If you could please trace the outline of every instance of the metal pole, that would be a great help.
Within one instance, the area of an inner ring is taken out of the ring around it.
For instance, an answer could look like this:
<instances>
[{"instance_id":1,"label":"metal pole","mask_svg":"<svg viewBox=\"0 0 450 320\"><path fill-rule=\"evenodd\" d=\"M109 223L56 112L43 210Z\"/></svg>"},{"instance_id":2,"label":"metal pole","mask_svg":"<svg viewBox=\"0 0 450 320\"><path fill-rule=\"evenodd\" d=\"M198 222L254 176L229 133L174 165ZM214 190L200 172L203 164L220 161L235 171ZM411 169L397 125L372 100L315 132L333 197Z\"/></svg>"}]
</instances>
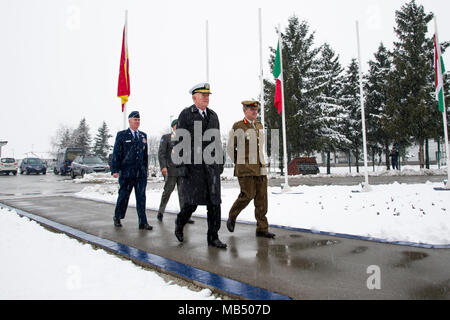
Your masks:
<instances>
[{"instance_id":1,"label":"metal pole","mask_svg":"<svg viewBox=\"0 0 450 320\"><path fill-rule=\"evenodd\" d=\"M210 83L209 82L209 29L208 20L206 20L206 82Z\"/></svg>"},{"instance_id":2,"label":"metal pole","mask_svg":"<svg viewBox=\"0 0 450 320\"><path fill-rule=\"evenodd\" d=\"M363 187L363 191L370 191L370 188L368 176L368 170L367 151L366 130L365 121L364 98L363 86L362 77L362 68L360 48L359 27L358 21L356 21L357 44L358 49L359 71L360 92L361 112L362 122L363 144L364 159L365 175L365 183Z\"/></svg>"},{"instance_id":3,"label":"metal pole","mask_svg":"<svg viewBox=\"0 0 450 320\"><path fill-rule=\"evenodd\" d=\"M264 129L265 128L264 107L264 93L263 72L263 59L262 38L262 23L261 8L259 8L259 36L260 56L260 83L261 111L261 121L263 125Z\"/></svg>"},{"instance_id":4,"label":"metal pole","mask_svg":"<svg viewBox=\"0 0 450 320\"><path fill-rule=\"evenodd\" d=\"M128 14L128 10L125 10L125 44L126 58L128 58L128 40L127 42L128 34L128 28L127 24ZM127 103L125 103L123 109L123 128L125 131L128 127L127 122ZM128 69L127 72L129 72ZM126 59L125 62L126 64Z\"/></svg>"},{"instance_id":5,"label":"metal pole","mask_svg":"<svg viewBox=\"0 0 450 320\"><path fill-rule=\"evenodd\" d=\"M447 159L446 160L448 176L447 178L447 182L445 186L446 189L450 189L450 154L449 145L448 134L447 117L447 113L445 101L444 85L442 86L443 96L443 122L444 126L445 146ZM439 40L438 35L437 20L436 16L434 17L435 27L436 47L438 55L438 59L442 58L441 57L441 52ZM444 83L443 79L442 79L443 85Z\"/></svg>"},{"instance_id":6,"label":"metal pole","mask_svg":"<svg viewBox=\"0 0 450 320\"><path fill-rule=\"evenodd\" d=\"M281 77L281 85L282 107L282 120L283 140L284 166L285 170L284 174L285 178L285 183L283 189L283 191L289 191L290 187L288 181L288 176L287 153L287 145L285 117L285 113L284 90L284 83L283 68L282 49L282 45L281 32L280 25L278 25L279 47L280 55Z\"/></svg>"},{"instance_id":7,"label":"metal pole","mask_svg":"<svg viewBox=\"0 0 450 320\"><path fill-rule=\"evenodd\" d=\"M261 115L261 122L263 126L263 134L267 137L266 131L265 120L265 112L264 107L265 109L264 90L264 81L263 76L264 78L263 65L263 60L262 37L262 20L261 9L260 7L258 11L259 15L259 41L260 53L259 51L260 59L260 93ZM267 164L266 158L268 161L267 152L267 139L264 139L264 152L263 152L265 163ZM270 167L269 165L269 169L270 171Z\"/></svg>"}]
</instances>

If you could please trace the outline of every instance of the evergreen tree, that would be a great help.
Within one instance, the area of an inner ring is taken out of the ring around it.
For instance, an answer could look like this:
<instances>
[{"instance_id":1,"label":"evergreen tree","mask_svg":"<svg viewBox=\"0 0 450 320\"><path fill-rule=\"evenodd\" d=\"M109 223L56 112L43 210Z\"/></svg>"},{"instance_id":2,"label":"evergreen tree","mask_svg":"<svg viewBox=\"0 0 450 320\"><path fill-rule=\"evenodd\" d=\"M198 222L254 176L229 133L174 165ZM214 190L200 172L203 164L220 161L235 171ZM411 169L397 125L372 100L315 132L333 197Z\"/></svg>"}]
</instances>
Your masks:
<instances>
[{"instance_id":1,"label":"evergreen tree","mask_svg":"<svg viewBox=\"0 0 450 320\"><path fill-rule=\"evenodd\" d=\"M107 159L111 146L109 143L109 139L113 136L109 134L109 130L105 121L104 120L102 126L98 129L98 133L94 139L94 145L93 150L94 154L102 158L103 159Z\"/></svg>"},{"instance_id":2,"label":"evergreen tree","mask_svg":"<svg viewBox=\"0 0 450 320\"><path fill-rule=\"evenodd\" d=\"M345 73L343 81L344 85L341 94L341 98L345 113L344 112L345 117L343 131L346 137L350 142L349 146L345 146L340 150L348 152L350 159L350 154L353 153L357 170L359 173L359 163L363 141L362 140L361 104L360 99L359 72L359 67L356 59L352 59Z\"/></svg>"},{"instance_id":3,"label":"evergreen tree","mask_svg":"<svg viewBox=\"0 0 450 320\"><path fill-rule=\"evenodd\" d=\"M390 137L386 128L390 121L386 113L386 106L388 98L388 79L392 64L390 54L382 42L374 56L374 60L369 61L369 71L365 78L365 91L366 99L365 103L367 136L368 148L371 152L373 161L377 152L381 157L383 149L385 154L386 168L390 170L389 153L389 147L391 143Z\"/></svg>"},{"instance_id":4,"label":"evergreen tree","mask_svg":"<svg viewBox=\"0 0 450 320\"><path fill-rule=\"evenodd\" d=\"M86 122L86 118L83 118L80 122L78 127L74 130L72 138L72 143L74 147L76 147L83 148L87 154L90 150L90 146L92 141L89 131L90 130L89 126Z\"/></svg>"},{"instance_id":5,"label":"evergreen tree","mask_svg":"<svg viewBox=\"0 0 450 320\"><path fill-rule=\"evenodd\" d=\"M422 5L418 5L414 0L402 6L400 10L396 11L396 21L397 25L394 29L399 42L394 42L393 59L393 70L389 78L389 96L386 113L393 119L387 129L399 145L401 151L404 146L413 141L419 145L420 159L420 166L424 167L424 142L433 132L433 117L430 113L430 86L429 79L432 65L428 54L432 44L430 39L426 37L427 25L434 16L426 13Z\"/></svg>"},{"instance_id":6,"label":"evergreen tree","mask_svg":"<svg viewBox=\"0 0 450 320\"><path fill-rule=\"evenodd\" d=\"M314 73L315 77L314 83L315 97L311 105L312 108L317 110L319 117L311 120L316 122L315 124L311 123L314 128L317 128L317 135L320 139L320 149L327 152L327 173L331 174L330 165L330 153L336 151L338 146L349 145L350 141L345 136L342 131L344 120L344 108L340 96L343 87L342 78L342 74L343 70L339 62L339 58L328 44L324 44L321 49L321 56L317 63L317 69Z\"/></svg>"}]
</instances>

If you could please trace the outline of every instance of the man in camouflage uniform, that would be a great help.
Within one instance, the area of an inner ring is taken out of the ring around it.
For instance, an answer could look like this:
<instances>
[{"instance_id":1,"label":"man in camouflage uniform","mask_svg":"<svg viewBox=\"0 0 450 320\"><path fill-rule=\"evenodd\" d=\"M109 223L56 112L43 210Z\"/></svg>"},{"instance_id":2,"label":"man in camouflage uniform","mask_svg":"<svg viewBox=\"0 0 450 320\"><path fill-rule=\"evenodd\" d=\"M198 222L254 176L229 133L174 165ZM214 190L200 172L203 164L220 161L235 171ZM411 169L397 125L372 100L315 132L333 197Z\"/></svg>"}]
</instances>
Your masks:
<instances>
[{"instance_id":1,"label":"man in camouflage uniform","mask_svg":"<svg viewBox=\"0 0 450 320\"><path fill-rule=\"evenodd\" d=\"M177 124L178 120L176 119L171 122L172 132L161 137L158 153L158 157L162 174L163 174L165 181L163 194L162 194L159 208L157 216L157 219L162 222L165 209L172 193L175 187L177 187L180 211L182 209L183 203L181 191L181 178L178 173L177 167L173 162L171 156L173 152L173 147L175 143L172 139L174 137ZM194 223L193 219L189 219L188 223Z\"/></svg>"},{"instance_id":2,"label":"man in camouflage uniform","mask_svg":"<svg viewBox=\"0 0 450 320\"><path fill-rule=\"evenodd\" d=\"M234 232L235 224L237 218L241 211L254 199L255 209L255 217L257 222L256 233L258 237L274 238L275 234L268 232L269 225L266 216L268 206L267 195L267 176L266 166L264 160L264 136L263 125L256 120L260 103L256 101L251 100L242 102L244 115L244 119L234 124L230 133L227 146L227 153L234 162L235 166L234 174L238 179L241 191L237 199L230 210L227 223L227 227L230 232Z\"/></svg>"}]
</instances>

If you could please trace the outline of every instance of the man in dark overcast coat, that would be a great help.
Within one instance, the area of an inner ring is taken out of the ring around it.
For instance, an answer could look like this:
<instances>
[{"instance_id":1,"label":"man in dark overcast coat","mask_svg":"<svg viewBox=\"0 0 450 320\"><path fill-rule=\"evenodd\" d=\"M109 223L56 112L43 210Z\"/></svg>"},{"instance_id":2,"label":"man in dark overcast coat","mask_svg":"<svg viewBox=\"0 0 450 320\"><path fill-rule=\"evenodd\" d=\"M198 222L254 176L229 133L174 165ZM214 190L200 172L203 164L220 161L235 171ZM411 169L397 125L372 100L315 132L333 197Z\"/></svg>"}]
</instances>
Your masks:
<instances>
[{"instance_id":1,"label":"man in dark overcast coat","mask_svg":"<svg viewBox=\"0 0 450 320\"><path fill-rule=\"evenodd\" d=\"M220 176L223 171L223 154L222 145L220 139L220 126L218 116L212 109L208 108L211 91L208 83L200 83L190 90L194 104L181 112L178 118L177 129L176 135L178 136L180 129L189 134L187 139L190 139L190 158L178 165L182 179L182 196L184 204L176 220L175 235L181 243L184 239L183 229L198 205L207 205L207 220L208 224L207 239L208 246L224 249L228 246L219 240L218 233L221 223L221 191ZM213 143L216 147L212 153L212 157L218 156L219 161L211 161L205 158L205 149ZM206 131L216 133L215 137L208 141L203 141L203 137ZM201 132L195 132L194 128L197 128L201 127Z\"/></svg>"}]
</instances>

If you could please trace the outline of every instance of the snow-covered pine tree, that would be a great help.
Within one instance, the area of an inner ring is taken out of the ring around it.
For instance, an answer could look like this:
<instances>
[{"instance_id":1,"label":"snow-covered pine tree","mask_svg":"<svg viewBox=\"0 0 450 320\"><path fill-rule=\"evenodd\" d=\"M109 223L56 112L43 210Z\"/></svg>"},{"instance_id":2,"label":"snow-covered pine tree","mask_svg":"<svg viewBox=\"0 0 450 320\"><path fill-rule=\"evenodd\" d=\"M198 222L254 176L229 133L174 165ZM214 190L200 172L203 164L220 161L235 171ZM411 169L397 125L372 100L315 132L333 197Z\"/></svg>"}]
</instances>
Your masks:
<instances>
[{"instance_id":1,"label":"snow-covered pine tree","mask_svg":"<svg viewBox=\"0 0 450 320\"><path fill-rule=\"evenodd\" d=\"M416 142L419 146L420 157L419 158L421 167L424 167L424 142L429 136L430 113L428 107L430 96L430 90L429 79L431 62L428 53L432 44L427 37L428 25L434 15L425 12L424 7L413 0L401 7L395 14L396 26L394 30L399 41L394 42L393 57L393 69L389 82L389 98L386 111L392 120L389 127L390 134L400 146L400 150L411 142Z\"/></svg>"},{"instance_id":2,"label":"snow-covered pine tree","mask_svg":"<svg viewBox=\"0 0 450 320\"><path fill-rule=\"evenodd\" d=\"M359 161L361 153L363 141L362 136L361 109L360 98L359 75L359 67L356 59L352 59L345 72L343 80L344 85L341 94L341 98L344 109L344 118L343 132L350 143L347 150L344 149L348 146L345 146L343 150L347 152L350 157L350 152L354 154L357 171L359 173Z\"/></svg>"},{"instance_id":3,"label":"snow-covered pine tree","mask_svg":"<svg viewBox=\"0 0 450 320\"><path fill-rule=\"evenodd\" d=\"M390 169L389 154L389 147L391 143L390 137L386 128L389 124L390 120L386 113L386 106L388 98L387 92L388 90L388 78L391 71L392 60L389 52L382 42L379 44L378 50L374 55L374 60L368 61L369 69L368 73L365 77L364 88L365 86L365 100L366 124L368 148L375 165L375 153L381 155L384 149L386 165L388 170Z\"/></svg>"},{"instance_id":4,"label":"snow-covered pine tree","mask_svg":"<svg viewBox=\"0 0 450 320\"><path fill-rule=\"evenodd\" d=\"M338 146L349 145L350 141L346 137L342 128L344 123L344 108L340 96L343 87L342 76L343 69L339 61L339 54L337 56L329 44L325 43L321 49L321 54L317 62L314 74L314 88L315 94L312 102L311 107L317 111L318 117L310 120L317 122L310 125L317 130L316 134L320 141L320 151L325 151L327 154L327 174L331 173L330 153L336 151Z\"/></svg>"},{"instance_id":5,"label":"snow-covered pine tree","mask_svg":"<svg viewBox=\"0 0 450 320\"><path fill-rule=\"evenodd\" d=\"M287 140L288 161L299 155L310 154L318 148L319 144L319 140L316 134L317 128L313 128L311 125L318 116L316 110L312 110L311 103L313 96L312 88L313 84L313 73L320 48L313 48L314 40L314 32L310 34L309 25L306 21L301 21L295 16L291 16L288 21L288 25L282 34L283 52L283 64L284 88ZM274 106L274 97L275 85L270 81L265 81L266 114L265 115L266 123L270 129L281 129L281 117L277 112ZM275 58L276 50L272 48L272 54L269 62L272 69L273 67ZM279 141L282 142L281 136Z\"/></svg>"},{"instance_id":6,"label":"snow-covered pine tree","mask_svg":"<svg viewBox=\"0 0 450 320\"><path fill-rule=\"evenodd\" d=\"M111 146L109 143L109 139L113 136L109 133L109 131L108 127L105 121L103 121L102 126L98 128L98 132L94 140L94 145L93 150L94 154L105 160L106 160L110 150Z\"/></svg>"},{"instance_id":7,"label":"snow-covered pine tree","mask_svg":"<svg viewBox=\"0 0 450 320\"><path fill-rule=\"evenodd\" d=\"M90 147L92 139L89 132L90 129L88 123L87 125L86 120L84 117L80 122L78 127L74 130L72 140L72 146L75 147L83 148L84 149L86 153L90 152Z\"/></svg>"}]
</instances>

